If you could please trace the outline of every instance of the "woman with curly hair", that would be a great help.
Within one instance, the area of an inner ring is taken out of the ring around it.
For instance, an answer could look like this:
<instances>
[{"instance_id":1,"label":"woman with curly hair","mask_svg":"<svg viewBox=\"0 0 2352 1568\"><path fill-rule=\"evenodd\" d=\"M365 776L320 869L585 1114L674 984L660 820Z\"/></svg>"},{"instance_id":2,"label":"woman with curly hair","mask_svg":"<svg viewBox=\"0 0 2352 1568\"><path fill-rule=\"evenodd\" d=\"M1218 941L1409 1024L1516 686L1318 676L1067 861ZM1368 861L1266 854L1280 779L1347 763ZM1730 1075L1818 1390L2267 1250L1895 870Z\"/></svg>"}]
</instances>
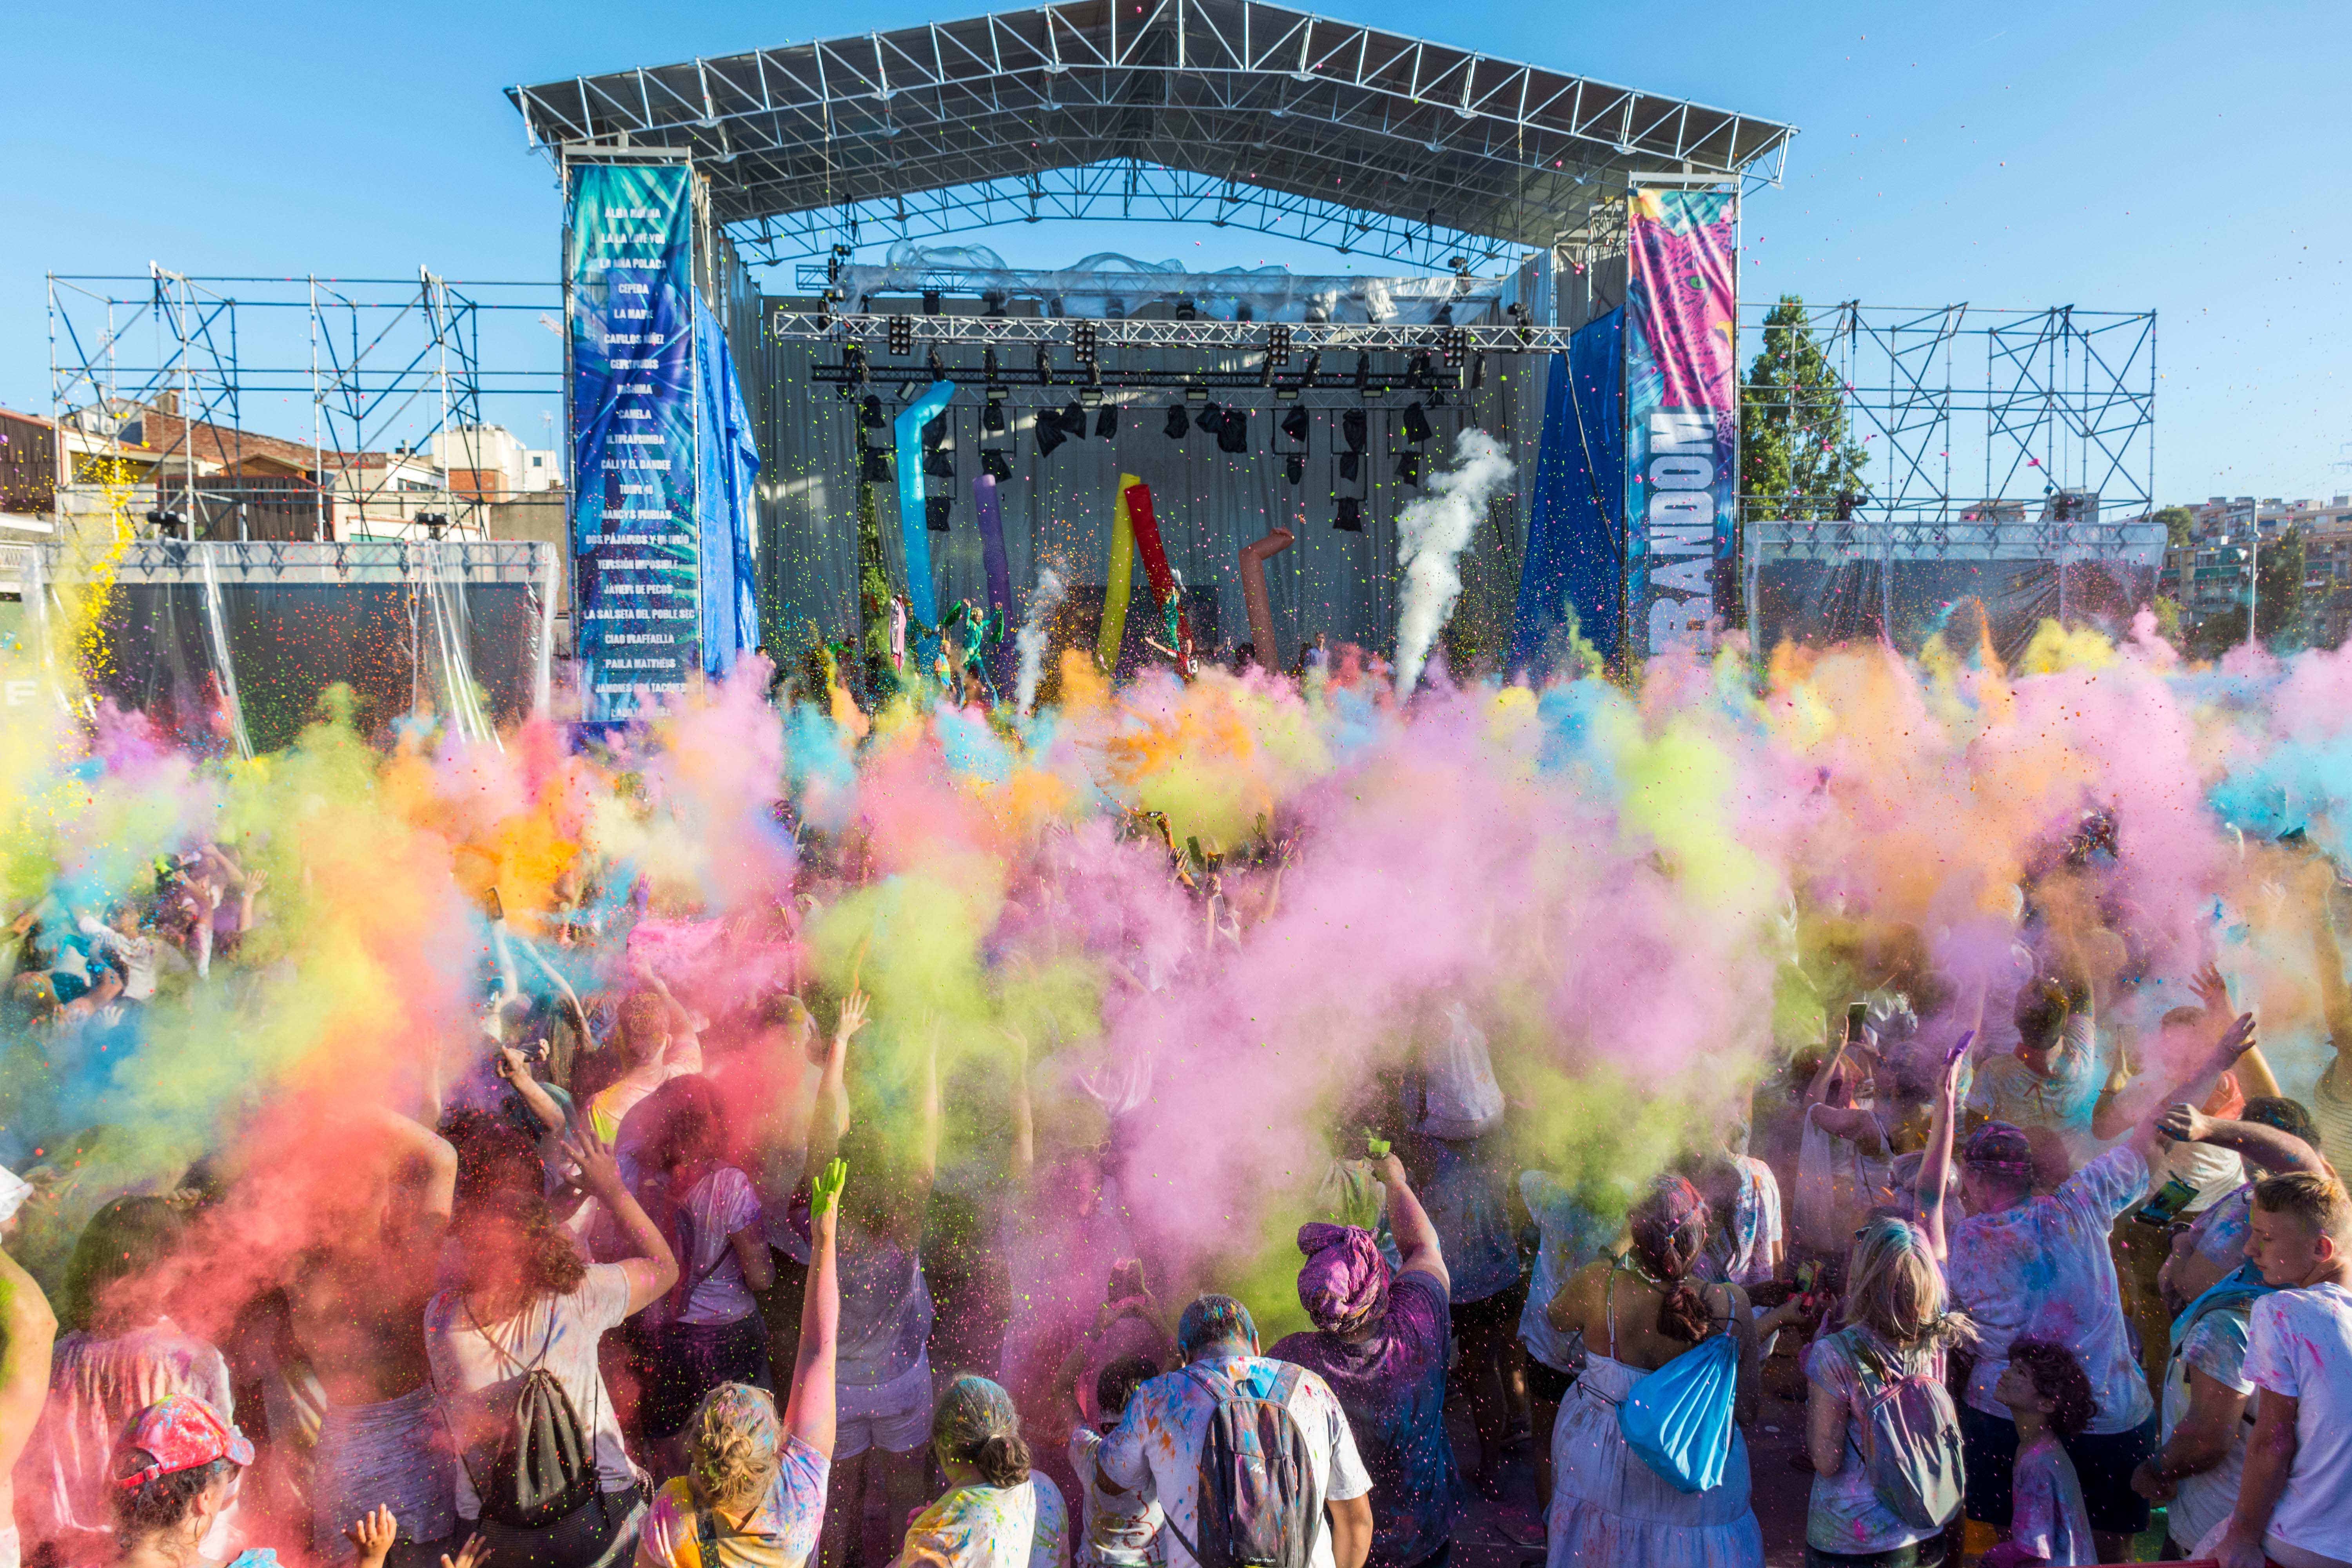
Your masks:
<instances>
[{"instance_id":1,"label":"woman with curly hair","mask_svg":"<svg viewBox=\"0 0 2352 1568\"><path fill-rule=\"evenodd\" d=\"M688 1474L663 1485L655 1498L636 1549L635 1568L801 1568L814 1553L825 1505L835 1433L834 1380L839 1314L835 1231L845 1166L836 1159L816 1177L811 1197L812 1258L804 1289L799 1348L790 1399L781 1418L770 1393L741 1383L722 1383L705 1396L688 1425Z\"/></svg>"}]
</instances>

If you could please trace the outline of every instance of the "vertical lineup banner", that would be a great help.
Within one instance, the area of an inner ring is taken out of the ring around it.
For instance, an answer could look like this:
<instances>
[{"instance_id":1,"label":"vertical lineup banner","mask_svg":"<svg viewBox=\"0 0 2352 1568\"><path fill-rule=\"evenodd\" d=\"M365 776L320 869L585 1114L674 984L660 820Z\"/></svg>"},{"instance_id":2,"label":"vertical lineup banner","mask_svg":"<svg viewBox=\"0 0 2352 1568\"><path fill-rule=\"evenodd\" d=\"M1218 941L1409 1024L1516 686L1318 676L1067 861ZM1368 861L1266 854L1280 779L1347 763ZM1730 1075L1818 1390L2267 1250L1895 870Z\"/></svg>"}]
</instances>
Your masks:
<instances>
[{"instance_id":1,"label":"vertical lineup banner","mask_svg":"<svg viewBox=\"0 0 2352 1568\"><path fill-rule=\"evenodd\" d=\"M569 167L566 292L570 337L574 647L588 721L626 719L660 696L684 691L699 665L699 545L696 510L697 437L692 320L690 172L685 164L581 164Z\"/></svg>"},{"instance_id":2,"label":"vertical lineup banner","mask_svg":"<svg viewBox=\"0 0 2352 1568\"><path fill-rule=\"evenodd\" d=\"M1675 651L1710 652L1734 595L1738 419L1736 397L1736 193L1669 189L1631 194L1625 390L1627 655L1634 658Z\"/></svg>"}]
</instances>

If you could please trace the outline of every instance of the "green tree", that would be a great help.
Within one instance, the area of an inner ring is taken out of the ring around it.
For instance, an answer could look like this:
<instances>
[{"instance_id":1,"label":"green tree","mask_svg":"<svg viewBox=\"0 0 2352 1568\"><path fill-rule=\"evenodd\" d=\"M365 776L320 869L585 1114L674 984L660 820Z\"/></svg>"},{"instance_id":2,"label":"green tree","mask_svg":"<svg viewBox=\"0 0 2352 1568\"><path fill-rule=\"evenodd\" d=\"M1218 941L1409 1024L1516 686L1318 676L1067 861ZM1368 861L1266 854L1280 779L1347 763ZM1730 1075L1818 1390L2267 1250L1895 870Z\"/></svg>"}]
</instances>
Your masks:
<instances>
[{"instance_id":1,"label":"green tree","mask_svg":"<svg viewBox=\"0 0 2352 1568\"><path fill-rule=\"evenodd\" d=\"M1835 516L1841 493L1867 494L1862 476L1868 454L1851 438L1840 378L1820 339L1808 328L1804 305L1798 296L1783 295L1766 320L1761 347L1743 385L1740 409L1742 519L1819 520Z\"/></svg>"},{"instance_id":2,"label":"green tree","mask_svg":"<svg viewBox=\"0 0 2352 1568\"><path fill-rule=\"evenodd\" d=\"M2190 543L2195 520L2194 512L2185 505L2161 508L2153 514L2152 521L2163 523L2167 529L2168 548L2181 548Z\"/></svg>"}]
</instances>

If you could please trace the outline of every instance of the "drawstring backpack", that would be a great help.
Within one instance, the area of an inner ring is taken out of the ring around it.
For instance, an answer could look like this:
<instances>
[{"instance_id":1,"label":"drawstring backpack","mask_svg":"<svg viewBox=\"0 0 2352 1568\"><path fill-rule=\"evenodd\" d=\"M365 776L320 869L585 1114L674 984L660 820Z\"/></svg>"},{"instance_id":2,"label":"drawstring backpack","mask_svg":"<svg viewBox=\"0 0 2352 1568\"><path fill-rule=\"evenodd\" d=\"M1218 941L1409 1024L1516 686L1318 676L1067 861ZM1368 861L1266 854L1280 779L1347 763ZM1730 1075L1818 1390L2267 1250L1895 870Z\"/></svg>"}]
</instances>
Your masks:
<instances>
[{"instance_id":1,"label":"drawstring backpack","mask_svg":"<svg viewBox=\"0 0 2352 1568\"><path fill-rule=\"evenodd\" d=\"M1616 1408L1619 1431L1630 1449L1664 1480L1684 1494L1706 1491L1722 1483L1734 1436L1738 1354L1738 1342L1727 1328L1643 1376ZM1614 1350L1613 1286L1615 1268L1609 1277L1608 1311Z\"/></svg>"},{"instance_id":2,"label":"drawstring backpack","mask_svg":"<svg viewBox=\"0 0 2352 1568\"><path fill-rule=\"evenodd\" d=\"M1958 1415L1944 1382L1907 1364L1905 1358L1880 1354L1875 1345L1866 1350L1857 1337L1847 1342L1857 1371L1858 1408L1866 1470L1878 1501L1906 1524L1918 1530L1940 1530L1958 1512L1963 1501L1965 1471Z\"/></svg>"}]
</instances>

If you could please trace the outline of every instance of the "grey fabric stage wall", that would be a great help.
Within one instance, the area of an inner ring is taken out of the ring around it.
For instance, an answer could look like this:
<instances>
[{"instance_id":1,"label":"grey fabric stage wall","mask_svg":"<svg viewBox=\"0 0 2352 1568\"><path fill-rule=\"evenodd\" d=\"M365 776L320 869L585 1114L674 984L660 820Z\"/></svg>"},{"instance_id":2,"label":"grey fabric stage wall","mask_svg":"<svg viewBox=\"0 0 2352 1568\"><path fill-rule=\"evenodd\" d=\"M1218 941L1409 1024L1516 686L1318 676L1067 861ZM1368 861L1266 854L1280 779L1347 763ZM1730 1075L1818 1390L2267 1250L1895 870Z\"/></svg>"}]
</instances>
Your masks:
<instances>
[{"instance_id":1,"label":"grey fabric stage wall","mask_svg":"<svg viewBox=\"0 0 2352 1568\"><path fill-rule=\"evenodd\" d=\"M1074 590L1103 584L1118 475L1130 472L1150 486L1170 563L1190 586L1217 592L1221 634L1230 643L1247 637L1235 552L1276 525L1292 528L1297 541L1267 566L1281 664L1317 633L1386 653L1395 637L1396 512L1426 489L1402 486L1392 478L1405 406L1421 394L1395 391L1370 405L1361 480L1339 480L1339 414L1355 397L1320 392L1310 405L1307 467L1301 485L1287 484L1275 426L1288 406L1262 388L1212 393L1248 410L1249 451L1227 455L1204 433L1171 441L1163 432L1173 388L1112 393L1123 406L1116 439L1085 438L1038 458L1031 417L1045 395L1036 387L1014 387L1005 402L1009 430L983 437L977 350L947 356L959 393L949 413L954 479L927 481L954 495L950 531L929 536L940 599L985 596L972 495L982 445L1006 450L1013 475L999 489L1017 607L1025 604L1041 568L1051 565ZM830 638L856 625L857 403L810 379L819 351L807 343L762 344L740 357L761 445L760 573L765 640L782 655L805 647L812 621ZM1525 502L1542 414L1543 356L1489 356L1481 392L1425 411L1436 434L1421 448L1424 478L1470 422L1503 441L1520 468L1510 493L1496 501L1460 564L1466 587L1453 646L1490 662L1507 644L1525 536ZM1229 366L1197 354L1150 350L1116 358L1106 350L1105 369L1255 370L1255 355L1238 355ZM896 482L873 485L880 536L894 584L905 581ZM1363 533L1335 531L1333 491L1365 497ZM1323 374L1352 374L1353 355L1325 356ZM1381 356L1379 371L1402 381L1402 356ZM1073 400L1074 389L1055 388L1055 406ZM877 446L892 442L888 429L872 432ZM886 414L901 405L886 391ZM917 363L924 350L917 317Z\"/></svg>"}]
</instances>

